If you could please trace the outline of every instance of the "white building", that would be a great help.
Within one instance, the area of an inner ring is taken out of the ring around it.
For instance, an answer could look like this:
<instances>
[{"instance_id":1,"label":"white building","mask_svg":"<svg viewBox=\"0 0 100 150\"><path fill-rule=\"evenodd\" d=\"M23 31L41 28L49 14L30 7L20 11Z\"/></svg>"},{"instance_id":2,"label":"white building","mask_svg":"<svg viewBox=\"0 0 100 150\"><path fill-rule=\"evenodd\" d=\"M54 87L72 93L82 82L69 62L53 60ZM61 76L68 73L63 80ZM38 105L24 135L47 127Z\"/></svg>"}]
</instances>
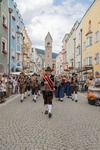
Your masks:
<instances>
[{"instance_id":1,"label":"white building","mask_svg":"<svg viewBox=\"0 0 100 150\"><path fill-rule=\"evenodd\" d=\"M68 69L70 69L74 71L75 70L74 65L75 67L75 54L76 40L76 30L79 25L79 22L77 21L72 28L68 36L66 41L67 43L66 52L67 50L67 61Z\"/></svg>"},{"instance_id":2,"label":"white building","mask_svg":"<svg viewBox=\"0 0 100 150\"><path fill-rule=\"evenodd\" d=\"M62 74L63 72L63 56L61 51L56 58L56 72L57 76L58 74Z\"/></svg>"},{"instance_id":3,"label":"white building","mask_svg":"<svg viewBox=\"0 0 100 150\"><path fill-rule=\"evenodd\" d=\"M82 53L82 23L80 23L80 24L76 30L76 43L75 56L75 66L76 72L78 72L82 66L82 57L81 59Z\"/></svg>"}]
</instances>

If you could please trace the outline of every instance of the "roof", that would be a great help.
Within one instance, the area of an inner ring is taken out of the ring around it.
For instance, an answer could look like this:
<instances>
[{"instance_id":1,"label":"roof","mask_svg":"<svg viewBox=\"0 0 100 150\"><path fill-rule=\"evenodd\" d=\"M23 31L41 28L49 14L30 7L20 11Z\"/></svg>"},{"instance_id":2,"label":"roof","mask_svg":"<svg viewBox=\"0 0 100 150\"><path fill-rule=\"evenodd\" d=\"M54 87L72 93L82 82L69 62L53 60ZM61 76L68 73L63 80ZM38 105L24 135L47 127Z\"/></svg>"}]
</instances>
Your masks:
<instances>
[{"instance_id":1,"label":"roof","mask_svg":"<svg viewBox=\"0 0 100 150\"><path fill-rule=\"evenodd\" d=\"M53 40L51 35L49 31L45 38L45 40L48 36L49 37Z\"/></svg>"},{"instance_id":2,"label":"roof","mask_svg":"<svg viewBox=\"0 0 100 150\"><path fill-rule=\"evenodd\" d=\"M35 49L37 52L37 54L45 55L45 51L41 49L35 48ZM52 59L55 59L56 58L58 54L53 52L52 53Z\"/></svg>"}]
</instances>

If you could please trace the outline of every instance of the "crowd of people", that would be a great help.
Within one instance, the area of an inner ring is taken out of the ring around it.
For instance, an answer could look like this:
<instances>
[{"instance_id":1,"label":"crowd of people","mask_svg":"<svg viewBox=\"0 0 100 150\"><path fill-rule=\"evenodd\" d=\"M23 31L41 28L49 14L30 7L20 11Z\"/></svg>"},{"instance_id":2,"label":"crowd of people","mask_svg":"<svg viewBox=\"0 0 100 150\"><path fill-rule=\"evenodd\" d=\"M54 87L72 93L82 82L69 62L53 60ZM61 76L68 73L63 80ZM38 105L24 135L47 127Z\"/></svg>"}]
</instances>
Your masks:
<instances>
[{"instance_id":1,"label":"crowd of people","mask_svg":"<svg viewBox=\"0 0 100 150\"><path fill-rule=\"evenodd\" d=\"M47 67L46 71L45 69L45 75L42 74L42 76L35 73L31 76L30 75L26 75L22 72L19 76L17 75L7 76L7 74L0 74L0 102L4 102L6 98L14 94L16 94L20 93L21 97L21 102L23 102L26 97L31 95L31 92L33 96L32 99L35 103L37 101L38 95L39 97L41 92L42 93L44 101L45 109L46 109L45 114L49 113L49 117L53 116L52 115L51 112L52 108L52 104L53 96L59 101L63 102L65 96L72 99L72 101L78 102L78 98L77 96L80 86L79 87L80 79L76 73L72 73L72 75L70 76L64 75L60 75L54 76L54 74L52 74L52 70L50 67ZM100 75L97 71L95 74L95 77L91 76L87 77L86 81L84 83L85 91L89 92L88 91L88 88L91 86L96 87L100 86Z\"/></svg>"}]
</instances>

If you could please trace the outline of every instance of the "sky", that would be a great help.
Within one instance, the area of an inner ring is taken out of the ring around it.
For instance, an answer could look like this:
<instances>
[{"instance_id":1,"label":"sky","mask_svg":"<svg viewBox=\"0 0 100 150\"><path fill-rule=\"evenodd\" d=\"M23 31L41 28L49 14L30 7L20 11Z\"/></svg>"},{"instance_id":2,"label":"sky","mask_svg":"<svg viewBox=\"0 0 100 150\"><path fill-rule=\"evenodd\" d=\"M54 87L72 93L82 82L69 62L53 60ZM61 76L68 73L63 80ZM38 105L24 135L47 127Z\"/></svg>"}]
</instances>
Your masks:
<instances>
[{"instance_id":1,"label":"sky","mask_svg":"<svg viewBox=\"0 0 100 150\"><path fill-rule=\"evenodd\" d=\"M82 17L85 13L94 0L15 0L16 4L17 2L17 7L19 10L24 21L24 23L33 45L33 47L38 48L45 49L45 37L49 31L53 39L53 52L59 53L62 49L62 41L65 34L70 32L71 29L76 21L80 21Z\"/></svg>"}]
</instances>

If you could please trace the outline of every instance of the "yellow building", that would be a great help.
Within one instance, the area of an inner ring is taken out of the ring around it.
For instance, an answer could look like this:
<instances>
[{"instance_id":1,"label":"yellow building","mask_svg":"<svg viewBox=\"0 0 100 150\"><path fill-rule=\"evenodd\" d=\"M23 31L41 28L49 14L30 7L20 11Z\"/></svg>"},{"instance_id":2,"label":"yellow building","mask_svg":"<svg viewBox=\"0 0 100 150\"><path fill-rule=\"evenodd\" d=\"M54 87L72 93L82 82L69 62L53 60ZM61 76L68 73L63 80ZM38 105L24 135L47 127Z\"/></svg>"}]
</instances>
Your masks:
<instances>
[{"instance_id":1,"label":"yellow building","mask_svg":"<svg viewBox=\"0 0 100 150\"><path fill-rule=\"evenodd\" d=\"M84 16L83 15L82 22L82 46L83 44L82 49L82 68L84 72L83 74L94 75L96 71L100 72L100 0L95 0L90 7Z\"/></svg>"},{"instance_id":2,"label":"yellow building","mask_svg":"<svg viewBox=\"0 0 100 150\"><path fill-rule=\"evenodd\" d=\"M23 33L24 40L23 49L23 68L24 72L29 73L31 71L32 71L33 66L32 53L32 43L26 29L25 28L24 26Z\"/></svg>"}]
</instances>

